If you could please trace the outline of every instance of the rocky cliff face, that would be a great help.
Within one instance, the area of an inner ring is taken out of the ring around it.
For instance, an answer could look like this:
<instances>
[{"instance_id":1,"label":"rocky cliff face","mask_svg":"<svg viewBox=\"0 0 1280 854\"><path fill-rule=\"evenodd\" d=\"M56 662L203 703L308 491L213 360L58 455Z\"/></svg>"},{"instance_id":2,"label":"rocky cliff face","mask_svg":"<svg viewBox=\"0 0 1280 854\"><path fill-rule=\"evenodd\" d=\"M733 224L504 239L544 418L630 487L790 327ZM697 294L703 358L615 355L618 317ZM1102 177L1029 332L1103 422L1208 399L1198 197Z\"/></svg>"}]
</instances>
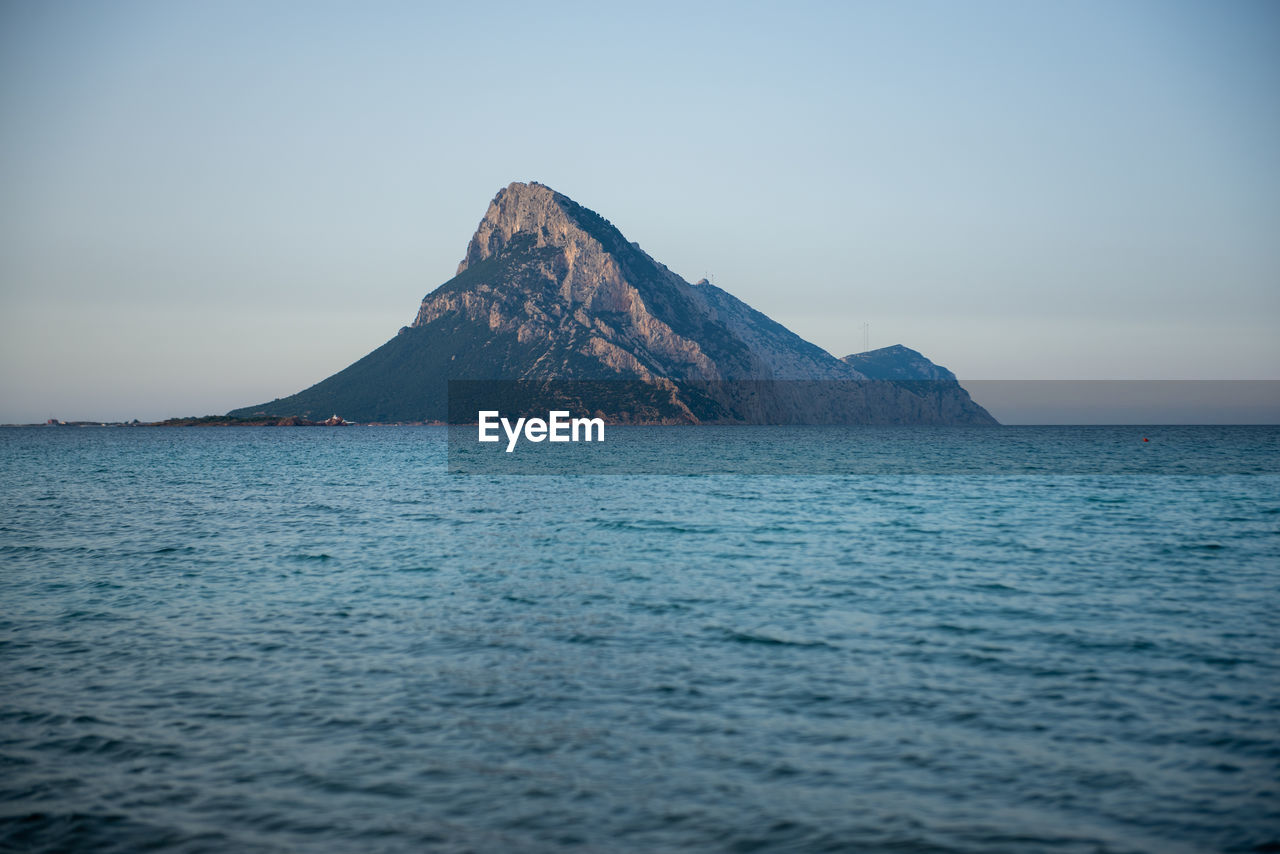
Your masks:
<instances>
[{"instance_id":1,"label":"rocky cliff face","mask_svg":"<svg viewBox=\"0 0 1280 854\"><path fill-rule=\"evenodd\" d=\"M691 412L677 391L681 384L717 390L738 380L858 381L866 378L858 367L835 358L708 282L688 283L648 255L597 214L539 183L514 183L497 193L470 241L455 277L424 297L414 322L382 347L332 377L296 395L232 413L307 414L336 412L353 421L443 420L447 414L446 385L448 379L555 380L628 380L673 390L675 411ZM990 418L972 402L966 410L901 398L902 390L861 396L858 405L872 414L930 421ZM732 405L711 407L724 420L735 420Z\"/></svg>"},{"instance_id":2,"label":"rocky cliff face","mask_svg":"<svg viewBox=\"0 0 1280 854\"><path fill-rule=\"evenodd\" d=\"M514 183L496 195L470 242L456 278L424 299L413 327L425 328L440 318L459 312L474 320L483 320L494 334L514 334L520 342L541 342L550 353L563 343L588 361L543 358L523 367L511 365L515 378L544 377L726 379L768 371L758 356L706 313L706 306L693 287L624 238L609 222L544 185Z\"/></svg>"}]
</instances>

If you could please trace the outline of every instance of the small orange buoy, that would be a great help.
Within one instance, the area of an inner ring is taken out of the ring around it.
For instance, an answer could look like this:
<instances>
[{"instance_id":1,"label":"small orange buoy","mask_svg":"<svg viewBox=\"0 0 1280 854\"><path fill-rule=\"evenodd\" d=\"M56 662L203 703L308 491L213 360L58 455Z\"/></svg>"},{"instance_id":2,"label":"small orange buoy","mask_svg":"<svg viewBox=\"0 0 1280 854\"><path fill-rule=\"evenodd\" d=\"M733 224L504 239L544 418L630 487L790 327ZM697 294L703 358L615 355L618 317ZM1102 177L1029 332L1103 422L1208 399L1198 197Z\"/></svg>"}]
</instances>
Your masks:
<instances>
[{"instance_id":1,"label":"small orange buoy","mask_svg":"<svg viewBox=\"0 0 1280 854\"><path fill-rule=\"evenodd\" d=\"M1149 438L1144 437L1143 440L1145 442L1149 442Z\"/></svg>"}]
</instances>

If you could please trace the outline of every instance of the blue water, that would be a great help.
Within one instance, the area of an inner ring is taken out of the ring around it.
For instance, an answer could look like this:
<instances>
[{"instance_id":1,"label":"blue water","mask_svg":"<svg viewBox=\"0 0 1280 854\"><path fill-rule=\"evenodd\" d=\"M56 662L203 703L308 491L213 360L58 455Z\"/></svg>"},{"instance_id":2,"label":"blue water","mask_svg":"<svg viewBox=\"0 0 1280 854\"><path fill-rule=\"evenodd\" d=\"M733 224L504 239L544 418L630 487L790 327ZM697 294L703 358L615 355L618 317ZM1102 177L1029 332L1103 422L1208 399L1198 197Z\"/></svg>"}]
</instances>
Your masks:
<instances>
[{"instance_id":1,"label":"blue water","mask_svg":"<svg viewBox=\"0 0 1280 854\"><path fill-rule=\"evenodd\" d=\"M1162 852L1280 850L1280 479L1276 475L1001 475L508 477L449 475L440 428L83 429L0 429L0 849L27 851L553 851ZM1197 428L1202 445L1276 447L1276 429ZM1011 441L1074 445L1065 428L1004 428Z\"/></svg>"}]
</instances>

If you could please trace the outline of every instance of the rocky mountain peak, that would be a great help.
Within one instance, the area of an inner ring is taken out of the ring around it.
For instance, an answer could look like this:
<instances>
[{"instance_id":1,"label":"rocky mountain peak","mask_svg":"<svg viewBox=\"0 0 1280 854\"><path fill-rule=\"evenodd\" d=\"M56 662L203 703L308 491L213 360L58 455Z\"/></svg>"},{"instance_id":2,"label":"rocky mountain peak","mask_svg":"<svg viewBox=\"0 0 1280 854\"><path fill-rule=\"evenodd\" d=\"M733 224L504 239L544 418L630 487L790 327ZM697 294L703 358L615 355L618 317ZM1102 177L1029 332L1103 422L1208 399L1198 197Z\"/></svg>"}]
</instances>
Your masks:
<instances>
[{"instance_id":1,"label":"rocky mountain peak","mask_svg":"<svg viewBox=\"0 0 1280 854\"><path fill-rule=\"evenodd\" d=\"M443 317L463 317L485 324L492 333L514 333L520 345L545 342L554 347L565 345L608 371L643 377L674 375L718 379L721 368L699 343L704 319L686 292L689 286L626 239L604 218L542 184L514 182L497 193L473 235L455 278L424 298L412 328L428 327ZM539 371L549 371L564 358L538 360ZM750 359L738 345L738 362Z\"/></svg>"},{"instance_id":2,"label":"rocky mountain peak","mask_svg":"<svg viewBox=\"0 0 1280 854\"><path fill-rule=\"evenodd\" d=\"M455 279L425 297L412 328L425 328L443 317L462 315L486 324L491 331L515 331L519 342L585 340L579 347L607 371L628 375L690 378L857 379L863 375L705 280L693 286L625 238L607 219L543 184L515 182L500 190L489 205L470 242Z\"/></svg>"},{"instance_id":3,"label":"rocky mountain peak","mask_svg":"<svg viewBox=\"0 0 1280 854\"><path fill-rule=\"evenodd\" d=\"M470 267L501 252L516 234L527 234L533 237L532 245L536 248L552 245L562 245L584 236L567 215L565 205L568 199L545 185L535 182L514 182L497 193L468 245L466 253L457 270L458 275Z\"/></svg>"}]
</instances>

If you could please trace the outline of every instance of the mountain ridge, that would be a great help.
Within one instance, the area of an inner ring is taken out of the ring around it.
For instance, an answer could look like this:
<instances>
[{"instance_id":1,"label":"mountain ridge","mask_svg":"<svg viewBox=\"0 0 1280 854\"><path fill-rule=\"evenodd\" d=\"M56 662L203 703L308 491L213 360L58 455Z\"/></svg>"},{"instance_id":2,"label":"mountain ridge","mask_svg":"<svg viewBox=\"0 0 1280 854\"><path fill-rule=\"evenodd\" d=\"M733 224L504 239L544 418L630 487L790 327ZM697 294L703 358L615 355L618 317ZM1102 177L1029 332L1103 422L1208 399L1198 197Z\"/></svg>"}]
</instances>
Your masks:
<instances>
[{"instance_id":1,"label":"mountain ridge","mask_svg":"<svg viewBox=\"0 0 1280 854\"><path fill-rule=\"evenodd\" d=\"M682 384L772 380L865 380L869 377L847 360L840 360L706 280L692 285L631 242L604 217L542 184L514 182L496 193L468 244L455 276L424 296L412 323L381 347L334 375L292 396L231 411L230 416L289 415L317 417L336 413L355 421L433 421L447 418L447 380L631 380L672 389L674 401ZM947 405L922 410L901 386L857 397L867 419L895 421L895 412L912 413L912 420L995 423L956 383ZM705 411L732 420L735 404L724 402ZM625 399L608 402L621 410L614 415L627 416ZM689 411L685 400L672 413ZM848 416L860 417L850 402Z\"/></svg>"}]
</instances>

